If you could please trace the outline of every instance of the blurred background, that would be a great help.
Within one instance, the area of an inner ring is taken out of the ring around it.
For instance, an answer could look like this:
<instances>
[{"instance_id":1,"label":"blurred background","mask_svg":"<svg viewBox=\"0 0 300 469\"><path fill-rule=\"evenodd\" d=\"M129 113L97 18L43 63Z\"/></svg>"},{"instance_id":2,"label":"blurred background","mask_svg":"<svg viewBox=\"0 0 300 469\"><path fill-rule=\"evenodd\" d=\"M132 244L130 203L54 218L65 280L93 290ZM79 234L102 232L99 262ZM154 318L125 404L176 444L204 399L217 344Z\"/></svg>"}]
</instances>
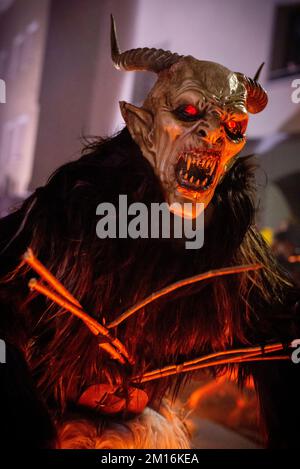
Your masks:
<instances>
[{"instance_id":1,"label":"blurred background","mask_svg":"<svg viewBox=\"0 0 300 469\"><path fill-rule=\"evenodd\" d=\"M300 103L292 102L293 80L300 79L300 1L288 0L102 0L0 0L0 78L6 82L6 103L0 103L0 217L14 208L38 186L44 184L52 171L65 162L78 158L82 145L81 136L107 136L121 129L123 125L118 106L119 99L140 104L155 80L151 73L122 73L114 69L110 60L109 32L111 12L115 16L121 48L150 47L169 49L180 54L192 55L199 59L216 61L233 70L253 76L261 62L265 62L260 81L269 93L269 104L265 111L249 119L248 142L243 154L256 153L260 166L257 176L259 184L257 223L281 263L300 285ZM226 381L226 385L203 383L190 388L187 395L182 397L200 418L195 427L203 432L196 445L211 445L204 435L217 430L200 424L207 418L219 424L221 447L226 447L230 438L222 433L223 425L245 436L246 440L236 440L237 447L251 447L253 441L260 443L255 431L254 415L256 407L250 382L248 396L241 396L231 383ZM223 401L223 405L216 410L215 403Z\"/></svg>"}]
</instances>

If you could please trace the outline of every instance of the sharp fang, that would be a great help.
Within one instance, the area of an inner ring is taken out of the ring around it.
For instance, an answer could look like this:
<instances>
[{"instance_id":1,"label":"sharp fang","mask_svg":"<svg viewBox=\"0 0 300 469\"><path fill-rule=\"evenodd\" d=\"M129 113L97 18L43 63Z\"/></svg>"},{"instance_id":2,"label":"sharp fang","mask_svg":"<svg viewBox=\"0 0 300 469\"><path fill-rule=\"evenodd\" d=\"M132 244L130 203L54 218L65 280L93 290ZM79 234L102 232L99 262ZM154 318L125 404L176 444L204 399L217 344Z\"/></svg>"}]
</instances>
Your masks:
<instances>
[{"instance_id":1,"label":"sharp fang","mask_svg":"<svg viewBox=\"0 0 300 469\"><path fill-rule=\"evenodd\" d=\"M199 178L196 182L196 186L200 186L200 181Z\"/></svg>"},{"instance_id":2,"label":"sharp fang","mask_svg":"<svg viewBox=\"0 0 300 469\"><path fill-rule=\"evenodd\" d=\"M193 177L192 175L189 181L191 183L192 183L194 179L194 175Z\"/></svg>"},{"instance_id":3,"label":"sharp fang","mask_svg":"<svg viewBox=\"0 0 300 469\"><path fill-rule=\"evenodd\" d=\"M205 178L203 182L202 181L202 186L206 186L207 182L208 182L208 178Z\"/></svg>"},{"instance_id":4,"label":"sharp fang","mask_svg":"<svg viewBox=\"0 0 300 469\"><path fill-rule=\"evenodd\" d=\"M188 174L187 172L184 176L184 179L187 180L188 178Z\"/></svg>"},{"instance_id":5,"label":"sharp fang","mask_svg":"<svg viewBox=\"0 0 300 469\"><path fill-rule=\"evenodd\" d=\"M183 169L181 169L179 174L180 174L181 177L183 173Z\"/></svg>"},{"instance_id":6,"label":"sharp fang","mask_svg":"<svg viewBox=\"0 0 300 469\"><path fill-rule=\"evenodd\" d=\"M192 157L188 156L187 165L187 170L191 169L190 168L191 162L191 158Z\"/></svg>"}]
</instances>

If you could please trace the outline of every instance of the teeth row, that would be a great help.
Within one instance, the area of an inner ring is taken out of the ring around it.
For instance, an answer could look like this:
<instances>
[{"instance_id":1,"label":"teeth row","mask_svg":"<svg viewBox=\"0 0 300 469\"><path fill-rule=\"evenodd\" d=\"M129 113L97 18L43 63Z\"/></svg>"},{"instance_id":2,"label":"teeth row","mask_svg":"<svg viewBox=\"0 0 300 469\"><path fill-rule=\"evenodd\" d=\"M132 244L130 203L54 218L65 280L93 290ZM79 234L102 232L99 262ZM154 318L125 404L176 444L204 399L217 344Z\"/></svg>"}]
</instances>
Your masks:
<instances>
[{"instance_id":1,"label":"teeth row","mask_svg":"<svg viewBox=\"0 0 300 469\"><path fill-rule=\"evenodd\" d=\"M187 165L187 171L189 171L191 164L195 165L200 169L205 169L211 175L214 171L217 164L217 161L212 159L211 157L203 158L200 160L196 158L193 158L189 155L185 155L183 158Z\"/></svg>"},{"instance_id":2,"label":"teeth row","mask_svg":"<svg viewBox=\"0 0 300 469\"><path fill-rule=\"evenodd\" d=\"M189 169L191 165L191 164L202 167L207 168L211 166L216 163L216 160L209 156L210 157L202 157L201 159L184 154L183 157L184 160L187 164L187 168Z\"/></svg>"},{"instance_id":3,"label":"teeth row","mask_svg":"<svg viewBox=\"0 0 300 469\"><path fill-rule=\"evenodd\" d=\"M193 156L196 156L201 157L201 155L209 154L211 156L220 156L220 151L218 151L210 149L206 150L200 149L188 149L182 152L185 154L189 154Z\"/></svg>"},{"instance_id":4,"label":"teeth row","mask_svg":"<svg viewBox=\"0 0 300 469\"><path fill-rule=\"evenodd\" d=\"M185 174L182 173L184 173L182 169L179 174L183 177L183 179L187 181L188 180L190 181L188 182L193 183L197 186L200 187L201 184L202 188L204 185L205 187L208 181L208 177L207 177L201 182L200 183L200 179L194 180L195 179L194 176L192 176L188 179L189 175L188 177L188 172L185 172Z\"/></svg>"}]
</instances>

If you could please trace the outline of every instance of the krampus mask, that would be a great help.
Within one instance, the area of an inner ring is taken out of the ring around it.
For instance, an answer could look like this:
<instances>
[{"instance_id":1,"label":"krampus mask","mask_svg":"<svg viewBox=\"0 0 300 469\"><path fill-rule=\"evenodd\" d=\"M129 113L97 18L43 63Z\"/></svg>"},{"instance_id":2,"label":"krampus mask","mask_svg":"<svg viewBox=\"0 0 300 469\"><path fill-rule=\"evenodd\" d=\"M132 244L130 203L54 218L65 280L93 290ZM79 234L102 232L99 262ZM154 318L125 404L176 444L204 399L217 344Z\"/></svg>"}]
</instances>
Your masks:
<instances>
[{"instance_id":1,"label":"krampus mask","mask_svg":"<svg viewBox=\"0 0 300 469\"><path fill-rule=\"evenodd\" d=\"M152 165L164 188L167 202L172 203L194 202L203 203L205 207L209 204L220 181L246 143L245 133L248 121L248 113L257 113L263 110L267 103L267 94L258 82L260 67L253 80L242 74L233 72L219 64L207 61L200 61L190 56L183 56L159 49L139 48L121 53L118 46L114 21L112 17L111 42L112 61L117 69L129 71L151 71L158 74L158 78L141 108L125 102L120 103L122 114L131 135L140 148L144 156Z\"/></svg>"}]
</instances>

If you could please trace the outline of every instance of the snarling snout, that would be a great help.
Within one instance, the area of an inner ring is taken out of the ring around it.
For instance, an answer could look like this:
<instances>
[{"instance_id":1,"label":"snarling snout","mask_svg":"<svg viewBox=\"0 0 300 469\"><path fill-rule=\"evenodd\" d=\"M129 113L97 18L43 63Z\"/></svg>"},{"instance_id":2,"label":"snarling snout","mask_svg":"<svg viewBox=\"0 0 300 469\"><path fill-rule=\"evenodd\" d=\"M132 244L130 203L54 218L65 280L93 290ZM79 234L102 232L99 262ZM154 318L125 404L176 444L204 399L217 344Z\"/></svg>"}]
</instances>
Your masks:
<instances>
[{"instance_id":1,"label":"snarling snout","mask_svg":"<svg viewBox=\"0 0 300 469\"><path fill-rule=\"evenodd\" d=\"M184 151L179 154L178 160L175 169L176 180L180 186L189 190L200 192L207 190L214 183L219 165L220 164L221 152L214 150L205 150L201 148L195 148L188 151Z\"/></svg>"}]
</instances>

